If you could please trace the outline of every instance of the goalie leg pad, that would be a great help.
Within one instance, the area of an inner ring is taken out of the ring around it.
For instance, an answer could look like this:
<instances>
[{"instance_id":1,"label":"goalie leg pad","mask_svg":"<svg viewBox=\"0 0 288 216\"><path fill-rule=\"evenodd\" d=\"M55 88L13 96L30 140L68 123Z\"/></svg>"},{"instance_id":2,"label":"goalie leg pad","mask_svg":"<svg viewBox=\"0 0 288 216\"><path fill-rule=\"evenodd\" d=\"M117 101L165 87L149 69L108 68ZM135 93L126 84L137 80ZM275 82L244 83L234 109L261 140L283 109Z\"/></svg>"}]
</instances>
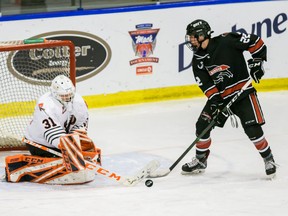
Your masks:
<instances>
[{"instance_id":1,"label":"goalie leg pad","mask_svg":"<svg viewBox=\"0 0 288 216\"><path fill-rule=\"evenodd\" d=\"M85 169L85 162L84 157L82 153L82 150L79 135L71 134L67 134L69 135L63 136L61 137L59 146L62 153L63 161L64 159L64 164L68 172L74 172Z\"/></svg>"},{"instance_id":2,"label":"goalie leg pad","mask_svg":"<svg viewBox=\"0 0 288 216\"><path fill-rule=\"evenodd\" d=\"M95 177L95 171L90 169L84 169L77 172L67 172L66 167L62 164L64 163L62 158L45 158L37 156L18 154L20 155L8 156L5 158L6 168L5 166L6 176L6 182L29 182L47 184L57 184L64 185L77 184L81 184L93 181Z\"/></svg>"},{"instance_id":3,"label":"goalie leg pad","mask_svg":"<svg viewBox=\"0 0 288 216\"><path fill-rule=\"evenodd\" d=\"M81 140L80 136L77 134L69 134L60 138L60 144L59 146L61 150L63 159L63 163L66 168L66 175L61 176L51 180L45 182L48 184L81 184L93 181L95 177L95 170L90 168L88 163L85 160L85 156L82 151ZM88 153L93 153L92 151Z\"/></svg>"},{"instance_id":4,"label":"goalie leg pad","mask_svg":"<svg viewBox=\"0 0 288 216\"><path fill-rule=\"evenodd\" d=\"M77 172L66 173L66 174L57 178L51 179L46 181L45 184L60 185L71 185L88 183L94 180L95 178L95 170L91 169L84 169L86 170L81 170Z\"/></svg>"},{"instance_id":5,"label":"goalie leg pad","mask_svg":"<svg viewBox=\"0 0 288 216\"><path fill-rule=\"evenodd\" d=\"M42 183L44 179L50 178L53 173L57 170L65 168L63 165L63 160L58 158L46 158L42 157L19 154L20 155L8 156L5 158L6 168L5 166L6 176L6 182L22 182L26 181L31 182L37 182ZM45 176L45 178L42 177Z\"/></svg>"},{"instance_id":6,"label":"goalie leg pad","mask_svg":"<svg viewBox=\"0 0 288 216\"><path fill-rule=\"evenodd\" d=\"M88 182L93 181L95 176L95 171L89 167L91 165L88 163L86 164L84 157L82 153L81 145L79 135L68 135L60 138L60 144L59 146L62 153L63 158L49 158L36 156L26 155L22 155L9 156L5 158L6 166L6 180L9 182L22 182L26 181L30 182L50 184L80 184ZM90 155L91 158L94 155L93 152Z\"/></svg>"}]
</instances>

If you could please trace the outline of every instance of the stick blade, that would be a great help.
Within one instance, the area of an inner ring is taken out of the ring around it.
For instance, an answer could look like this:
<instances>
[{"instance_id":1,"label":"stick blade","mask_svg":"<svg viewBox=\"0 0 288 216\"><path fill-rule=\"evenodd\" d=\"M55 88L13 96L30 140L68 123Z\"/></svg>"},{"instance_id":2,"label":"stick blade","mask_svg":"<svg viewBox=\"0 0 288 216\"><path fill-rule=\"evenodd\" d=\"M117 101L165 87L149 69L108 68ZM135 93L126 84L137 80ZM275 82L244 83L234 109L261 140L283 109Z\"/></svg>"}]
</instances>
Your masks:
<instances>
[{"instance_id":1,"label":"stick blade","mask_svg":"<svg viewBox=\"0 0 288 216\"><path fill-rule=\"evenodd\" d=\"M159 168L160 164L160 162L156 160L152 160L143 168L135 175L132 177L127 178L123 183L124 185L129 186L133 186L137 184L142 180L148 176L157 169Z\"/></svg>"}]
</instances>

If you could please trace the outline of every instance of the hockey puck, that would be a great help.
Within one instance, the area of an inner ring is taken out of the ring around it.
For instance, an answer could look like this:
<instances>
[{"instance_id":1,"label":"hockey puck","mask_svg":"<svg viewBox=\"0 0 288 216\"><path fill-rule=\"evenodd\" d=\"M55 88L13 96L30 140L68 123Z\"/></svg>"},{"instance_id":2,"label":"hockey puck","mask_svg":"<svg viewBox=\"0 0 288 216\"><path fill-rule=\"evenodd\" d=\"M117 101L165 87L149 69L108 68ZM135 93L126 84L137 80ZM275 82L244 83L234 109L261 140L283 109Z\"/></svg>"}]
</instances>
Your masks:
<instances>
[{"instance_id":1,"label":"hockey puck","mask_svg":"<svg viewBox=\"0 0 288 216\"><path fill-rule=\"evenodd\" d=\"M145 181L145 185L148 187L154 186L153 185L153 181L149 179Z\"/></svg>"}]
</instances>

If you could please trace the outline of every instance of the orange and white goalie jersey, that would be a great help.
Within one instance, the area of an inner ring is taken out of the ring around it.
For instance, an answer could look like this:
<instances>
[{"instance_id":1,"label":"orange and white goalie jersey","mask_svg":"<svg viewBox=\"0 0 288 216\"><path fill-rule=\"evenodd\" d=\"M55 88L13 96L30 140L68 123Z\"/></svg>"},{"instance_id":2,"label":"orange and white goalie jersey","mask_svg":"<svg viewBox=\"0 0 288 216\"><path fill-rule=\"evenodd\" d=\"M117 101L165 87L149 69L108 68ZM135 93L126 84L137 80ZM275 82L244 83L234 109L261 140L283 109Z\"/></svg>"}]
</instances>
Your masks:
<instances>
[{"instance_id":1,"label":"orange and white goalie jersey","mask_svg":"<svg viewBox=\"0 0 288 216\"><path fill-rule=\"evenodd\" d=\"M58 148L60 141L60 137L67 134L73 133L73 131L80 128L85 128L87 131L88 121L88 109L86 104L82 97L77 93L75 94L73 102L68 103L67 107L63 106L59 101L54 98L50 92L48 92L40 97L37 102L34 111L33 119L28 126L24 135L26 139L44 145L48 147Z\"/></svg>"}]
</instances>

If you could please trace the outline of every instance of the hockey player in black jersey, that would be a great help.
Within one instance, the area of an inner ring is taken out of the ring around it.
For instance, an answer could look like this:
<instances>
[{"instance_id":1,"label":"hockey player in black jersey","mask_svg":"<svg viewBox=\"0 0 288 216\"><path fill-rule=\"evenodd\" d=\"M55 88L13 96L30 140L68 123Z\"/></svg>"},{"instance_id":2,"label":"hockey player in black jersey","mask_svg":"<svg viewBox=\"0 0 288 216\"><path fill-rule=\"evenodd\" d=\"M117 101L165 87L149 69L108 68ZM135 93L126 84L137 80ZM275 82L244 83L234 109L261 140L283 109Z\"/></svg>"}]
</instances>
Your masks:
<instances>
[{"instance_id":1,"label":"hockey player in black jersey","mask_svg":"<svg viewBox=\"0 0 288 216\"><path fill-rule=\"evenodd\" d=\"M254 34L226 33L215 37L211 37L212 32L209 25L206 21L198 19L189 24L186 29L186 39L187 45L194 53L192 63L192 67L195 79L200 88L208 99L196 123L196 133L197 137L208 125L215 118L216 126L223 127L228 117L233 118L236 124L237 120L234 115L238 116L246 134L259 152L264 161L266 174L273 177L276 173L276 166L271 149L265 137L261 126L265 123L261 107L254 87L250 85L233 104L226 113L220 112L234 95L238 93L251 76L257 84L264 74L263 61L267 60L267 49L261 38ZM182 166L182 174L193 174L203 172L207 166L207 161L210 151L211 140L210 133L212 128L196 143L196 156L191 161ZM249 51L252 57L248 62L249 71L248 72L246 61L243 54L244 51Z\"/></svg>"}]
</instances>

